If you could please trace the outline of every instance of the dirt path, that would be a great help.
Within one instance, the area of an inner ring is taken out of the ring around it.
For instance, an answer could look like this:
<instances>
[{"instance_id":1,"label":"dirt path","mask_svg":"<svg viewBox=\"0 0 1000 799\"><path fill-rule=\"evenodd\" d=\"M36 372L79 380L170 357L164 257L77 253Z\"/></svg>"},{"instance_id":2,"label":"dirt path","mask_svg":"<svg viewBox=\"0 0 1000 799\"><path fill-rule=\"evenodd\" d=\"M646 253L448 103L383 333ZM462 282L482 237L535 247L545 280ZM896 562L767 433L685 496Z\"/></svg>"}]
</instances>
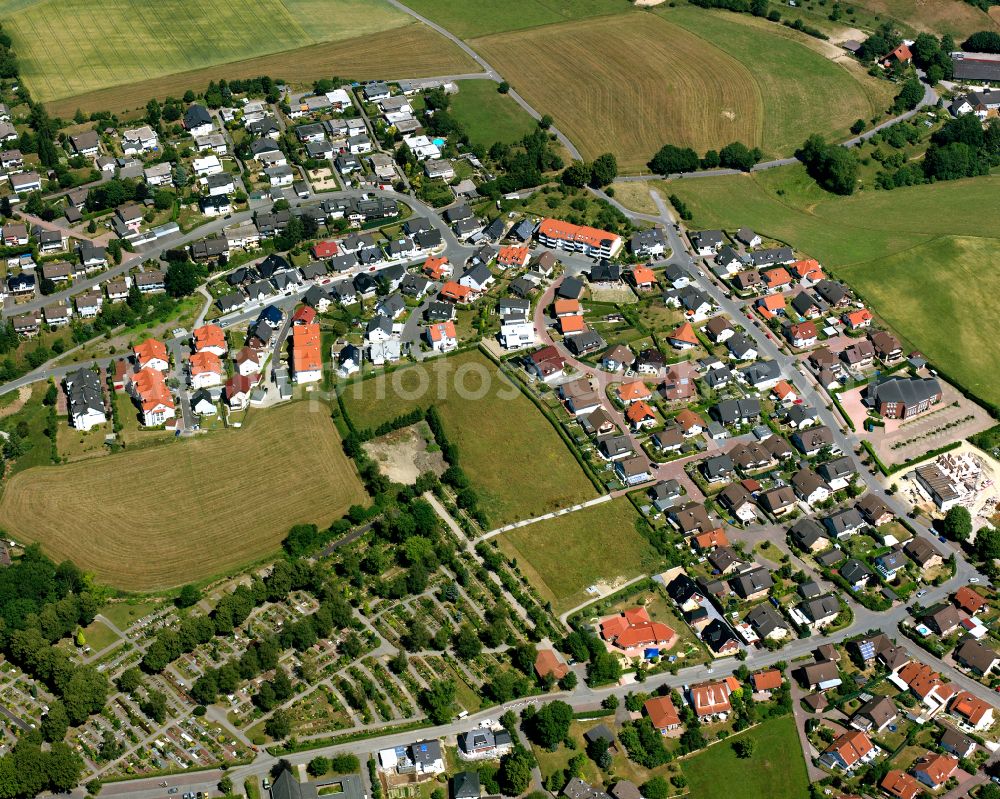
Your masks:
<instances>
[{"instance_id":1,"label":"dirt path","mask_svg":"<svg viewBox=\"0 0 1000 799\"><path fill-rule=\"evenodd\" d=\"M18 397L7 406L0 408L0 419L10 416L18 412L26 403L30 397L32 392L32 388L29 384L28 386L23 386L18 389Z\"/></svg>"}]
</instances>

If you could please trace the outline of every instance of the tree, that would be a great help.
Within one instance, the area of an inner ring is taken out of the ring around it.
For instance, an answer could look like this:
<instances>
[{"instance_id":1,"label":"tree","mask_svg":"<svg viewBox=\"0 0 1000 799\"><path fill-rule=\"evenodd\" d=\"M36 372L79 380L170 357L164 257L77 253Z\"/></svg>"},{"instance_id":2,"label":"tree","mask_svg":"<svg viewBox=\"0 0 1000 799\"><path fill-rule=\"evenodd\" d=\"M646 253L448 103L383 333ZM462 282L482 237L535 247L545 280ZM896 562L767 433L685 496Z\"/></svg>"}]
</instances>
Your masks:
<instances>
[{"instance_id":1,"label":"tree","mask_svg":"<svg viewBox=\"0 0 1000 799\"><path fill-rule=\"evenodd\" d=\"M649 780L640 787L641 794L648 799L666 799L672 792L668 783L664 777L656 776Z\"/></svg>"},{"instance_id":2,"label":"tree","mask_svg":"<svg viewBox=\"0 0 1000 799\"><path fill-rule=\"evenodd\" d=\"M188 296L196 290L200 281L200 268L191 261L173 261L168 267L165 278L166 289L170 296L177 298Z\"/></svg>"},{"instance_id":3,"label":"tree","mask_svg":"<svg viewBox=\"0 0 1000 799\"><path fill-rule=\"evenodd\" d=\"M613 153L606 153L599 156L594 161L591 166L591 185L598 188L609 185L617 177L618 169L616 158Z\"/></svg>"},{"instance_id":4,"label":"tree","mask_svg":"<svg viewBox=\"0 0 1000 799\"><path fill-rule=\"evenodd\" d=\"M547 114L543 114L540 119L538 123L540 128L544 130L548 130L554 124L554 120L552 116Z\"/></svg>"},{"instance_id":5,"label":"tree","mask_svg":"<svg viewBox=\"0 0 1000 799\"><path fill-rule=\"evenodd\" d=\"M738 758L742 759L746 759L750 758L754 750L754 740L749 737L741 737L733 743L733 748Z\"/></svg>"},{"instance_id":6,"label":"tree","mask_svg":"<svg viewBox=\"0 0 1000 799\"><path fill-rule=\"evenodd\" d=\"M751 0L750 7L751 14L758 17L766 17L769 9L768 0Z\"/></svg>"},{"instance_id":7,"label":"tree","mask_svg":"<svg viewBox=\"0 0 1000 799\"><path fill-rule=\"evenodd\" d=\"M573 161L562 173L561 180L565 185L577 188L583 187L591 181L592 175L592 170L590 165L584 162L578 161Z\"/></svg>"},{"instance_id":8,"label":"tree","mask_svg":"<svg viewBox=\"0 0 1000 799\"><path fill-rule=\"evenodd\" d=\"M285 710L279 709L274 712L265 724L265 733L275 740L281 740L287 737L291 732L292 727L290 715Z\"/></svg>"},{"instance_id":9,"label":"tree","mask_svg":"<svg viewBox=\"0 0 1000 799\"><path fill-rule=\"evenodd\" d=\"M319 777L325 775L330 769L330 764L328 758L321 756L319 756L312 759L307 766L307 770L310 775L314 777Z\"/></svg>"},{"instance_id":10,"label":"tree","mask_svg":"<svg viewBox=\"0 0 1000 799\"><path fill-rule=\"evenodd\" d=\"M923 85L917 77L914 76L907 79L902 86L894 101L894 110L899 112L909 110L916 108L923 98L925 91Z\"/></svg>"},{"instance_id":11,"label":"tree","mask_svg":"<svg viewBox=\"0 0 1000 799\"><path fill-rule=\"evenodd\" d=\"M866 124L863 119L857 119L852 125L850 129L851 133L857 135L864 131Z\"/></svg>"},{"instance_id":12,"label":"tree","mask_svg":"<svg viewBox=\"0 0 1000 799\"><path fill-rule=\"evenodd\" d=\"M452 646L457 657L466 661L471 660L478 656L482 650L482 644L476 631L470 624L467 623L462 625L452 638Z\"/></svg>"},{"instance_id":13,"label":"tree","mask_svg":"<svg viewBox=\"0 0 1000 799\"><path fill-rule=\"evenodd\" d=\"M498 86L498 92L502 94L508 94L510 90L510 84L506 81L501 81Z\"/></svg>"},{"instance_id":14,"label":"tree","mask_svg":"<svg viewBox=\"0 0 1000 799\"><path fill-rule=\"evenodd\" d=\"M977 555L981 560L989 562L1000 557L1000 531L992 527L985 527L978 531L975 544Z\"/></svg>"},{"instance_id":15,"label":"tree","mask_svg":"<svg viewBox=\"0 0 1000 799\"><path fill-rule=\"evenodd\" d=\"M963 506L954 506L948 510L943 521L943 530L945 535L950 538L957 541L963 542L967 541L972 532L972 519L969 510Z\"/></svg>"},{"instance_id":16,"label":"tree","mask_svg":"<svg viewBox=\"0 0 1000 799\"><path fill-rule=\"evenodd\" d=\"M559 680L559 688L565 691L572 691L577 686L578 682L577 676L575 672L569 670L563 678Z\"/></svg>"},{"instance_id":17,"label":"tree","mask_svg":"<svg viewBox=\"0 0 1000 799\"><path fill-rule=\"evenodd\" d=\"M449 680L439 680L433 682L419 693L418 700L422 708L433 724L444 724L454 716L456 689L454 683Z\"/></svg>"},{"instance_id":18,"label":"tree","mask_svg":"<svg viewBox=\"0 0 1000 799\"><path fill-rule=\"evenodd\" d=\"M721 149L719 153L720 165L725 168L736 169L747 172L761 159L763 153L757 148L751 149L741 142L732 142Z\"/></svg>"},{"instance_id":19,"label":"tree","mask_svg":"<svg viewBox=\"0 0 1000 799\"><path fill-rule=\"evenodd\" d=\"M218 784L218 789L226 796L232 795L233 789L233 780L227 775L221 778Z\"/></svg>"},{"instance_id":20,"label":"tree","mask_svg":"<svg viewBox=\"0 0 1000 799\"><path fill-rule=\"evenodd\" d=\"M555 701L547 704L538 710L530 720L529 731L534 741L547 749L554 750L558 745L568 734L573 717L572 707L563 701Z\"/></svg>"},{"instance_id":21,"label":"tree","mask_svg":"<svg viewBox=\"0 0 1000 799\"><path fill-rule=\"evenodd\" d=\"M720 162L719 153L715 150L707 150L701 161L701 167L704 169L714 169L718 167Z\"/></svg>"},{"instance_id":22,"label":"tree","mask_svg":"<svg viewBox=\"0 0 1000 799\"><path fill-rule=\"evenodd\" d=\"M185 608L195 605L201 599L201 593L193 584L188 584L182 587L176 600L175 601L178 607Z\"/></svg>"},{"instance_id":23,"label":"tree","mask_svg":"<svg viewBox=\"0 0 1000 799\"><path fill-rule=\"evenodd\" d=\"M502 757L497 771L496 778L503 794L507 796L519 796L527 790L531 781L531 772L535 761L529 752L520 744L516 744L514 748Z\"/></svg>"},{"instance_id":24,"label":"tree","mask_svg":"<svg viewBox=\"0 0 1000 799\"><path fill-rule=\"evenodd\" d=\"M964 51L996 54L1000 54L1000 34L992 31L980 31L972 34L963 42L962 47Z\"/></svg>"},{"instance_id":25,"label":"tree","mask_svg":"<svg viewBox=\"0 0 1000 799\"><path fill-rule=\"evenodd\" d=\"M648 165L652 171L662 175L690 172L697 170L699 166L699 158L692 148L681 148L667 143L653 156Z\"/></svg>"},{"instance_id":26,"label":"tree","mask_svg":"<svg viewBox=\"0 0 1000 799\"><path fill-rule=\"evenodd\" d=\"M48 711L43 718L41 724L41 729L44 739L49 742L62 741L68 731L69 721L63 702L55 700L50 703Z\"/></svg>"},{"instance_id":27,"label":"tree","mask_svg":"<svg viewBox=\"0 0 1000 799\"><path fill-rule=\"evenodd\" d=\"M842 147L827 144L821 136L814 134L808 138L801 148L794 155L804 164L809 175L823 188L836 194L852 194L856 186L858 163L852 151Z\"/></svg>"}]
</instances>

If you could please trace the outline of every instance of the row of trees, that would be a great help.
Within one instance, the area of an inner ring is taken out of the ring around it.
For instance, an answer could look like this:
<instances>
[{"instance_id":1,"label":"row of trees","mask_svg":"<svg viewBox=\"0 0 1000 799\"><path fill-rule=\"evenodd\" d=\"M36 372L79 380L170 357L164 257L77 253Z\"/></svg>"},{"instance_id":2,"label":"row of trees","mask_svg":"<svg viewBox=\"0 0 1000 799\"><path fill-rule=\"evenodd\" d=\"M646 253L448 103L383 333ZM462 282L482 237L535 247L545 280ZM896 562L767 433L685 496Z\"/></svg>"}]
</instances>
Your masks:
<instances>
[{"instance_id":1,"label":"row of trees","mask_svg":"<svg viewBox=\"0 0 1000 799\"><path fill-rule=\"evenodd\" d=\"M720 150L708 150L701 159L692 148L675 146L670 144L664 145L653 157L648 164L651 170L662 175L691 172L701 169L709 169L722 168L748 171L764 157L760 148L751 148L739 141L727 145Z\"/></svg>"},{"instance_id":2,"label":"row of trees","mask_svg":"<svg viewBox=\"0 0 1000 799\"><path fill-rule=\"evenodd\" d=\"M618 166L615 156L611 153L605 153L598 157L592 162L575 161L566 168L562 174L561 179L564 184L577 188L589 185L595 188L601 188L612 183L618 174Z\"/></svg>"},{"instance_id":3,"label":"row of trees","mask_svg":"<svg viewBox=\"0 0 1000 799\"><path fill-rule=\"evenodd\" d=\"M813 134L795 153L795 157L803 163L809 175L824 189L837 194L848 195L853 193L857 183L858 163L855 154L849 149L833 144L828 144L821 135Z\"/></svg>"}]
</instances>

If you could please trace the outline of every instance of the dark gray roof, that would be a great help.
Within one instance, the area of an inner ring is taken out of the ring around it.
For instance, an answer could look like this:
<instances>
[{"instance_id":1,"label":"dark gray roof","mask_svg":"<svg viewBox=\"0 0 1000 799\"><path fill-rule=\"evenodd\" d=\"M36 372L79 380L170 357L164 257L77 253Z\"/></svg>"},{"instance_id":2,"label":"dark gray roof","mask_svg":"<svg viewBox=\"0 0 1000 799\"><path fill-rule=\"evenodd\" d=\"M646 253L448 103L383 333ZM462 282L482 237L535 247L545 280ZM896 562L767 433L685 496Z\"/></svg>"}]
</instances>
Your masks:
<instances>
[{"instance_id":1,"label":"dark gray roof","mask_svg":"<svg viewBox=\"0 0 1000 799\"><path fill-rule=\"evenodd\" d=\"M756 568L738 575L729 581L731 588L740 596L744 598L763 590L769 590L774 584L770 573L767 568L760 566Z\"/></svg>"},{"instance_id":2,"label":"dark gray roof","mask_svg":"<svg viewBox=\"0 0 1000 799\"><path fill-rule=\"evenodd\" d=\"M815 621L826 616L840 612L840 605L838 600L834 594L825 594L814 599L802 601L799 606L802 611L811 619Z\"/></svg>"},{"instance_id":3,"label":"dark gray roof","mask_svg":"<svg viewBox=\"0 0 1000 799\"><path fill-rule=\"evenodd\" d=\"M1000 59L992 59L988 56L976 53L953 53L952 58L955 80L970 80L993 81L1000 80Z\"/></svg>"},{"instance_id":4,"label":"dark gray roof","mask_svg":"<svg viewBox=\"0 0 1000 799\"><path fill-rule=\"evenodd\" d=\"M780 614L771 606L769 602L763 602L756 606L747 614L746 619L760 636L765 637L771 633L778 629L787 629L788 625Z\"/></svg>"},{"instance_id":5,"label":"dark gray roof","mask_svg":"<svg viewBox=\"0 0 1000 799\"><path fill-rule=\"evenodd\" d=\"M842 565L839 569L840 574L849 584L853 585L870 580L874 573L862 562L856 559L852 558Z\"/></svg>"},{"instance_id":6,"label":"dark gray roof","mask_svg":"<svg viewBox=\"0 0 1000 799\"><path fill-rule=\"evenodd\" d=\"M802 548L809 549L819 540L828 538L826 530L813 518L806 517L799 520L791 527L790 532L793 538Z\"/></svg>"},{"instance_id":7,"label":"dark gray roof","mask_svg":"<svg viewBox=\"0 0 1000 799\"><path fill-rule=\"evenodd\" d=\"M869 386L866 391L866 395L873 404L879 404L883 402L894 402L909 406L925 402L941 394L941 386L935 378L916 378L890 377Z\"/></svg>"},{"instance_id":8,"label":"dark gray roof","mask_svg":"<svg viewBox=\"0 0 1000 799\"><path fill-rule=\"evenodd\" d=\"M71 415L89 410L104 412L103 393L99 377L93 370L81 368L68 375L65 379L68 401Z\"/></svg>"},{"instance_id":9,"label":"dark gray roof","mask_svg":"<svg viewBox=\"0 0 1000 799\"><path fill-rule=\"evenodd\" d=\"M569 299L578 299L582 294L584 287L581 281L574 277L565 277L556 292L558 297Z\"/></svg>"},{"instance_id":10,"label":"dark gray roof","mask_svg":"<svg viewBox=\"0 0 1000 799\"><path fill-rule=\"evenodd\" d=\"M752 265L757 266L785 263L794 259L793 250L789 247L779 247L777 248L753 251L749 254Z\"/></svg>"}]
</instances>

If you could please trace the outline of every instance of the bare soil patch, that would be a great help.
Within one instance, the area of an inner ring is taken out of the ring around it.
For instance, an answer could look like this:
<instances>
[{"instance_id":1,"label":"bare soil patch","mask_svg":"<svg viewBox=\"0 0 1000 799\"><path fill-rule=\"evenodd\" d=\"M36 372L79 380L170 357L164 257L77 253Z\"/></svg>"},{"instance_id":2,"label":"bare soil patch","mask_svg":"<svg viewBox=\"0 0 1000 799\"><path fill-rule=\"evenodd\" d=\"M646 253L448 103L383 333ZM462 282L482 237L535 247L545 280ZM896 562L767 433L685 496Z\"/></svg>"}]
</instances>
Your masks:
<instances>
[{"instance_id":1,"label":"bare soil patch","mask_svg":"<svg viewBox=\"0 0 1000 799\"><path fill-rule=\"evenodd\" d=\"M378 463L380 471L392 481L404 484L413 484L422 472L432 471L439 476L446 470L447 466L439 449L428 450L430 431L425 422L419 422L365 443L364 447L369 456Z\"/></svg>"}]
</instances>

